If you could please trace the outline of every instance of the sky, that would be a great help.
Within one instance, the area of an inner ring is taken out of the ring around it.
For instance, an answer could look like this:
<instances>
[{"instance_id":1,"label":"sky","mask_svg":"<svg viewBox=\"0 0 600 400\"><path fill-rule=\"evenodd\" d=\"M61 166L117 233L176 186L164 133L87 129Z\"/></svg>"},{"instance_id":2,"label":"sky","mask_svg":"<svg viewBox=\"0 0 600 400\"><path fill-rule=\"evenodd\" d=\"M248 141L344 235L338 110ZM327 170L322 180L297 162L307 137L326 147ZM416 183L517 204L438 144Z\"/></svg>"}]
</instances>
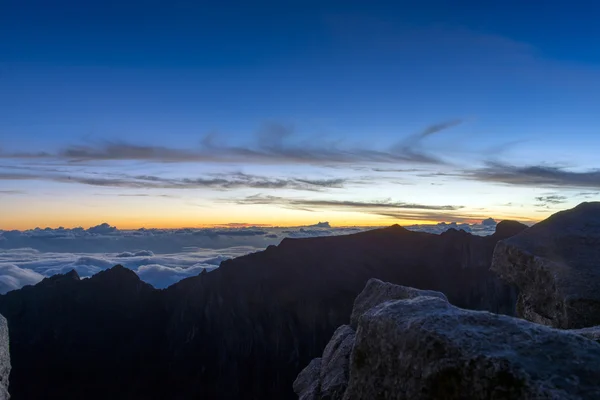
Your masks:
<instances>
[{"instance_id":1,"label":"sky","mask_svg":"<svg viewBox=\"0 0 600 400\"><path fill-rule=\"evenodd\" d=\"M27 229L38 227L90 227L106 222L123 229L227 226L231 224L297 226L327 221L333 226L373 226L446 222L473 223L490 217L532 223L578 203L600 198L600 119L597 106L600 102L600 5L595 2L449 1L220 1L58 1L0 0L0 230Z\"/></svg>"}]
</instances>

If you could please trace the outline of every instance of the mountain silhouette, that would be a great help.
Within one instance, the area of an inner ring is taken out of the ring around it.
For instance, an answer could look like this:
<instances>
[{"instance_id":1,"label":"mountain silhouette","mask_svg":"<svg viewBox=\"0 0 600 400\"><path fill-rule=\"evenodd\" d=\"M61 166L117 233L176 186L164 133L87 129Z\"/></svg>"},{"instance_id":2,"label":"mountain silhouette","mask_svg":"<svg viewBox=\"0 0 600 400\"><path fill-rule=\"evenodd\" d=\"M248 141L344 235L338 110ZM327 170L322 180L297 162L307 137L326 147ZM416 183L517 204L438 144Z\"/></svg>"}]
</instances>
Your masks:
<instances>
[{"instance_id":1,"label":"mountain silhouette","mask_svg":"<svg viewBox=\"0 0 600 400\"><path fill-rule=\"evenodd\" d=\"M526 225L505 221L498 224L494 235L483 237L452 229L440 235L409 231L397 225L350 235L300 239L285 239L277 246L269 246L266 250L223 262L217 270L183 280L161 291L141 281L133 271L119 265L82 280L75 271L45 279L39 283L0 296L0 311L9 321L12 368L10 390L14 400L35 398L88 399L187 399L191 398L258 399L294 399L292 383L302 368L321 353L337 327L348 322L354 300L370 278L445 293L451 303L460 307L513 314L516 300L516 290L497 279L489 270L495 243L525 230Z\"/></svg>"}]
</instances>

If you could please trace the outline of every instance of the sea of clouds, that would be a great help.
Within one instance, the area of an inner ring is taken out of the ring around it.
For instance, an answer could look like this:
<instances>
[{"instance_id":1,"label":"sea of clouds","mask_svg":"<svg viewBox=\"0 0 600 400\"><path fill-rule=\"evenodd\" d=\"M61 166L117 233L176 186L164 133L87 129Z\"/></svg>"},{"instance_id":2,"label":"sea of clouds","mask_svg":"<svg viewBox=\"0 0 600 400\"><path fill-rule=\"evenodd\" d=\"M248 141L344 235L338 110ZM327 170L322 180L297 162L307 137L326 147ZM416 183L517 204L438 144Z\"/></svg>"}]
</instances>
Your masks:
<instances>
[{"instance_id":1,"label":"sea of clouds","mask_svg":"<svg viewBox=\"0 0 600 400\"><path fill-rule=\"evenodd\" d=\"M309 226L290 228L266 227L236 227L193 229L153 229L121 230L106 223L86 229L80 228L39 228L22 231L0 231L0 294L29 285L35 284L44 278L56 274L62 274L74 269L83 279L105 269L120 264L135 271L141 279L157 288L164 288L184 278L197 275L204 270L211 271L218 267L222 261L265 249L268 245L277 245L285 237L300 238L349 234L375 228L357 227L331 227L327 222ZM490 219L478 224L441 223L436 225L408 225L407 229L438 234L450 229L460 229L478 235L493 234L496 222Z\"/></svg>"}]
</instances>

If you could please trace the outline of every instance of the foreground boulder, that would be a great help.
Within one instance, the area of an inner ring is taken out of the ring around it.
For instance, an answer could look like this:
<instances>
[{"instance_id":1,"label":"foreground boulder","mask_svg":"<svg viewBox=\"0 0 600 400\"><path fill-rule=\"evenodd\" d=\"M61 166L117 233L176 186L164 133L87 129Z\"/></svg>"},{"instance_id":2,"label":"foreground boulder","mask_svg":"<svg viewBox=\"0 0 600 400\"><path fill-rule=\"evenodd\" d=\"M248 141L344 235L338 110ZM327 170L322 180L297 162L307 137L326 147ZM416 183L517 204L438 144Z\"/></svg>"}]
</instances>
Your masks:
<instances>
[{"instance_id":1,"label":"foreground boulder","mask_svg":"<svg viewBox=\"0 0 600 400\"><path fill-rule=\"evenodd\" d=\"M361 317L351 361L350 380L344 399L528 399L537 398L560 399L600 399L600 344L578 335L564 332L510 317L484 312L461 310L438 298L419 297L411 300L387 302L372 309Z\"/></svg>"},{"instance_id":2,"label":"foreground boulder","mask_svg":"<svg viewBox=\"0 0 600 400\"><path fill-rule=\"evenodd\" d=\"M558 328L581 328L600 325L600 202L582 204L572 209L558 213L511 238L499 242L495 249L491 269L506 281L517 286L520 290L517 305L517 315L534 322Z\"/></svg>"},{"instance_id":3,"label":"foreground boulder","mask_svg":"<svg viewBox=\"0 0 600 400\"><path fill-rule=\"evenodd\" d=\"M447 302L446 296L438 291L422 290L388 283L374 278L368 281L365 287L355 300L351 317L351 326L343 325L338 328L324 350L322 358L316 358L300 373L294 384L294 390L301 400L309 400L324 399L331 400L342 399L348 384L351 352L354 346L356 331L359 319L364 313L374 307L387 301L401 299L410 299L422 296L435 297Z\"/></svg>"},{"instance_id":4,"label":"foreground boulder","mask_svg":"<svg viewBox=\"0 0 600 400\"><path fill-rule=\"evenodd\" d=\"M7 319L0 315L0 400L6 400L10 398L8 391L9 381L9 377L11 369L9 346L9 335Z\"/></svg>"},{"instance_id":5,"label":"foreground boulder","mask_svg":"<svg viewBox=\"0 0 600 400\"><path fill-rule=\"evenodd\" d=\"M315 359L299 376L293 387L302 400L408 399L412 400L455 399L596 399L600 398L600 344L585 337L594 331L562 331L515 318L479 311L469 311L453 306L440 296L416 296L402 300L390 300L382 296L380 303L362 313L358 319L358 327L353 336L351 355L348 360L348 379L343 395L339 390L332 395L322 391L324 369L322 359ZM371 293L377 288L388 293L393 291L387 284L369 281ZM334 337L329 345L340 342ZM398 288L397 293L407 288Z\"/></svg>"},{"instance_id":6,"label":"foreground boulder","mask_svg":"<svg viewBox=\"0 0 600 400\"><path fill-rule=\"evenodd\" d=\"M357 297L354 303L351 318L351 324L352 328L356 329L358 325L359 319L366 311L384 302L389 300L410 299L422 296L437 297L447 302L446 296L440 292L429 290L421 290L409 287L393 284L376 279L370 279L361 293Z\"/></svg>"}]
</instances>

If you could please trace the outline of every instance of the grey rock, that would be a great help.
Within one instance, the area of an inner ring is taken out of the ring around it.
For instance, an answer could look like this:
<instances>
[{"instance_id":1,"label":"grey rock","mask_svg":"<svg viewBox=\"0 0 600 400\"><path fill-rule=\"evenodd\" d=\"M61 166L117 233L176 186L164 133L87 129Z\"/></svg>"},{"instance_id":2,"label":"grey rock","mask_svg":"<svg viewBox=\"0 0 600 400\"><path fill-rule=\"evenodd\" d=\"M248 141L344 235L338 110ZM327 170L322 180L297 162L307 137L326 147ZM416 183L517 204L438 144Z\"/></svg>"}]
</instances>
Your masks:
<instances>
[{"instance_id":1,"label":"grey rock","mask_svg":"<svg viewBox=\"0 0 600 400\"><path fill-rule=\"evenodd\" d=\"M298 376L294 384L294 391L301 399L330 400L342 400L349 380L350 359L355 339L355 330L352 326L342 325L335 332L323 352L322 358L314 359ZM355 300L350 323L356 328L359 319L362 314L372 308L386 301L402 299L410 299L420 296L426 296L435 297L447 302L446 296L439 292L412 288L393 284L372 278L367 283L365 287ZM320 367L320 372L316 374L315 369Z\"/></svg>"},{"instance_id":2,"label":"grey rock","mask_svg":"<svg viewBox=\"0 0 600 400\"><path fill-rule=\"evenodd\" d=\"M478 311L469 311L456 308L440 298L419 297L407 300L388 301L366 312L360 319L351 358L350 379L344 400L374 399L446 399L569 399L588 400L600 398L600 344L575 334L539 325L520 319Z\"/></svg>"},{"instance_id":3,"label":"grey rock","mask_svg":"<svg viewBox=\"0 0 600 400\"><path fill-rule=\"evenodd\" d=\"M597 326L593 327L584 328L580 329L576 329L568 330L568 332L574 333L595 341L600 342L600 326Z\"/></svg>"},{"instance_id":4,"label":"grey rock","mask_svg":"<svg viewBox=\"0 0 600 400\"><path fill-rule=\"evenodd\" d=\"M6 400L10 398L8 391L9 381L9 377L11 369L9 346L9 335L7 319L0 315L0 400Z\"/></svg>"},{"instance_id":5,"label":"grey rock","mask_svg":"<svg viewBox=\"0 0 600 400\"><path fill-rule=\"evenodd\" d=\"M491 270L495 272L504 280L518 287L517 315L528 320L553 327L567 329L581 328L600 325L600 202L583 203L576 207L556 214L511 238L498 242L494 252Z\"/></svg>"},{"instance_id":6,"label":"grey rock","mask_svg":"<svg viewBox=\"0 0 600 400\"><path fill-rule=\"evenodd\" d=\"M349 375L349 363L350 357L354 343L355 332L349 325L342 325L336 330L324 351L321 362L320 385L320 399L335 400L341 400L343 396L348 383Z\"/></svg>"},{"instance_id":7,"label":"grey rock","mask_svg":"<svg viewBox=\"0 0 600 400\"><path fill-rule=\"evenodd\" d=\"M350 324L352 328L357 329L359 318L368 310L386 301L391 300L410 299L421 296L437 297L443 300L447 301L446 297L443 293L429 290L421 290L410 287L397 285L381 281L381 280L372 278L367 283L365 287L355 300L352 312Z\"/></svg>"},{"instance_id":8,"label":"grey rock","mask_svg":"<svg viewBox=\"0 0 600 400\"><path fill-rule=\"evenodd\" d=\"M293 384L293 390L298 396L299 400L319 400L320 382L319 378L321 369L321 358L314 358L309 364L309 365L302 370L296 379Z\"/></svg>"}]
</instances>

